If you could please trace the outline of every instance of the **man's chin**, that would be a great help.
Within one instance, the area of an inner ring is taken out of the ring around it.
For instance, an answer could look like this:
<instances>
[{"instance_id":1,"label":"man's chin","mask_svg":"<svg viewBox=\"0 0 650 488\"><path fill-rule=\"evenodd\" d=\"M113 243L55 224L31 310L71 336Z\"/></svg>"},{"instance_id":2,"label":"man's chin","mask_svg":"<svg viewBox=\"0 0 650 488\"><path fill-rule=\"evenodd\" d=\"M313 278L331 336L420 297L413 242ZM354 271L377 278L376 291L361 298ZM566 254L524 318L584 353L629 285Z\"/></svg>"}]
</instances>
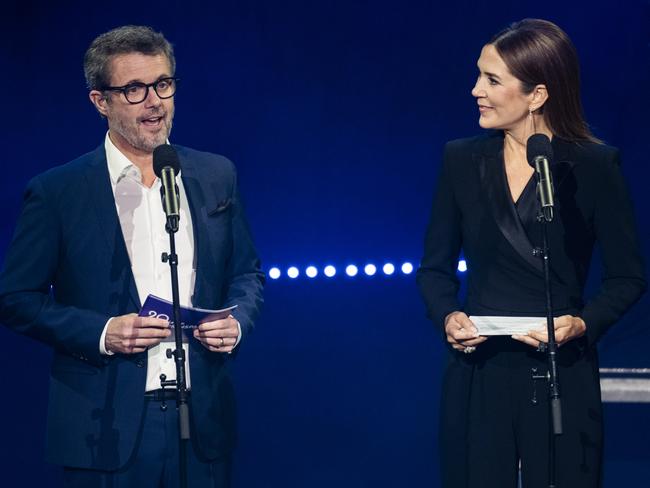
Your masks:
<instances>
[{"instance_id":1,"label":"man's chin","mask_svg":"<svg viewBox=\"0 0 650 488\"><path fill-rule=\"evenodd\" d=\"M140 142L140 149L146 152L152 153L155 148L161 145L166 144L168 136L163 134L156 137L142 138Z\"/></svg>"},{"instance_id":2,"label":"man's chin","mask_svg":"<svg viewBox=\"0 0 650 488\"><path fill-rule=\"evenodd\" d=\"M160 130L153 133L148 133L142 134L141 140L144 142L147 147L151 147L152 152L154 148L167 143L170 131L165 128Z\"/></svg>"}]
</instances>

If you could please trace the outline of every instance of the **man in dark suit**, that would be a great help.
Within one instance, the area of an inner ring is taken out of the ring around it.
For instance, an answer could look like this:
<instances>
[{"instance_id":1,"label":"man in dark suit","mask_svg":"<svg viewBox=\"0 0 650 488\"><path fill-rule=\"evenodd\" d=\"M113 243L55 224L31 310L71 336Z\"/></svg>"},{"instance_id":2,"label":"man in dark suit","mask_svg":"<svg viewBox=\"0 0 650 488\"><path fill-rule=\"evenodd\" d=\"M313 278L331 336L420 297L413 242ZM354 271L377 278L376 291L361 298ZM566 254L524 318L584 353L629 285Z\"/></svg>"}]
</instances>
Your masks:
<instances>
[{"instance_id":1,"label":"man in dark suit","mask_svg":"<svg viewBox=\"0 0 650 488\"><path fill-rule=\"evenodd\" d=\"M175 63L172 47L162 35L147 27L124 26L95 38L83 62L91 101L108 123L108 132L100 148L32 179L26 191L24 205L0 278L0 320L9 327L54 347L48 413L47 461L64 466L66 486L178 486L177 418L171 395L160 389L160 373L175 379L174 363L166 354L173 344L168 321L136 316L145 297L151 293L171 300L170 268L159 259L168 246L160 194L160 182L153 172L153 148L168 142L174 113ZM220 156L177 146L181 171L177 177L181 206L181 225L176 237L179 260L180 304L212 309L237 305L230 318L204 323L186 338L191 433L191 446L188 450L189 486L227 486L229 477L229 461L234 442L234 400L226 366L241 339L252 327L262 303L263 277L238 194L236 174L231 162Z\"/></svg>"}]
</instances>

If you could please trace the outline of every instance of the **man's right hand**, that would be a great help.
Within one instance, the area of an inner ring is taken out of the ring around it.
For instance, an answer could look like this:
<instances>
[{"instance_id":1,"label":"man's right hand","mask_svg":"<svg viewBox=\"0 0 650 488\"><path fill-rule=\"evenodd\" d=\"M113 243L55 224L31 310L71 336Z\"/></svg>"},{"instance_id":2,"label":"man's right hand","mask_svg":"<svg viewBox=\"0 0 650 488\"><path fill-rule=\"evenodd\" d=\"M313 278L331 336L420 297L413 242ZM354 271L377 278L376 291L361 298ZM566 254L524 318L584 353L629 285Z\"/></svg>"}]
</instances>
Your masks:
<instances>
[{"instance_id":1,"label":"man's right hand","mask_svg":"<svg viewBox=\"0 0 650 488\"><path fill-rule=\"evenodd\" d=\"M157 345L164 339L170 336L171 332L170 326L167 320L149 317L141 317L134 313L124 315L112 318L108 324L105 337L105 344L106 350L115 353L131 354L145 351L149 347Z\"/></svg>"}]
</instances>

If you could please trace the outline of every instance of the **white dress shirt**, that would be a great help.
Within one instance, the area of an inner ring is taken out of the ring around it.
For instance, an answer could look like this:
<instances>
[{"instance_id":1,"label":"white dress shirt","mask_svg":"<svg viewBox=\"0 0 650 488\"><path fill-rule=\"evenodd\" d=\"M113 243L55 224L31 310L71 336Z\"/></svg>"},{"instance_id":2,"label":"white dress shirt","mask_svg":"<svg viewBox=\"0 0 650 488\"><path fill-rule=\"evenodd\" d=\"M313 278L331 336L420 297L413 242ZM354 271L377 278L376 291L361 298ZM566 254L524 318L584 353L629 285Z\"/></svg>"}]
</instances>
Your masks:
<instances>
[{"instance_id":1,"label":"white dress shirt","mask_svg":"<svg viewBox=\"0 0 650 488\"><path fill-rule=\"evenodd\" d=\"M170 265L161 261L162 252L169 252L169 237L165 229L166 218L162 205L160 191L161 183L158 177L150 188L142 184L140 170L111 142L108 132L105 139L105 151L116 208L140 301L142 304L150 294L172 301ZM176 177L180 199L180 214L179 229L175 236L178 261L179 297L181 306L191 306L196 274L194 267L194 239L191 215L185 190L180 173ZM160 388L160 375L164 373L169 381L176 378L175 360L166 356L166 349L175 349L173 333L169 338L148 350L146 392ZM100 340L100 353L111 354L105 348L106 326ZM187 387L190 387L189 361L185 361ZM184 349L189 360L187 337L184 337Z\"/></svg>"}]
</instances>

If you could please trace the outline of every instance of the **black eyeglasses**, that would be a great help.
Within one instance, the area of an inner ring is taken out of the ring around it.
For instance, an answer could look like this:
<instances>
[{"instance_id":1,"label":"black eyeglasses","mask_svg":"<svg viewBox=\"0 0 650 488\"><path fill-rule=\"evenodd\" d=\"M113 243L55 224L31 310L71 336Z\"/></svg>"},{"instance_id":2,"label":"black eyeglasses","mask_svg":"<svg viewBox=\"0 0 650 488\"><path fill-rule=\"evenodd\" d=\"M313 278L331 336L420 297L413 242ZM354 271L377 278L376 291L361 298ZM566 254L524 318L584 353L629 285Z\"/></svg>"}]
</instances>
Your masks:
<instances>
[{"instance_id":1,"label":"black eyeglasses","mask_svg":"<svg viewBox=\"0 0 650 488\"><path fill-rule=\"evenodd\" d=\"M121 92L130 104L135 104L142 103L147 97L149 92L149 88L153 88L158 97L162 99L167 99L174 96L179 79L174 77L164 77L152 83L147 84L139 82L134 82L123 86L115 87L108 86L103 88L102 91L114 91Z\"/></svg>"}]
</instances>

